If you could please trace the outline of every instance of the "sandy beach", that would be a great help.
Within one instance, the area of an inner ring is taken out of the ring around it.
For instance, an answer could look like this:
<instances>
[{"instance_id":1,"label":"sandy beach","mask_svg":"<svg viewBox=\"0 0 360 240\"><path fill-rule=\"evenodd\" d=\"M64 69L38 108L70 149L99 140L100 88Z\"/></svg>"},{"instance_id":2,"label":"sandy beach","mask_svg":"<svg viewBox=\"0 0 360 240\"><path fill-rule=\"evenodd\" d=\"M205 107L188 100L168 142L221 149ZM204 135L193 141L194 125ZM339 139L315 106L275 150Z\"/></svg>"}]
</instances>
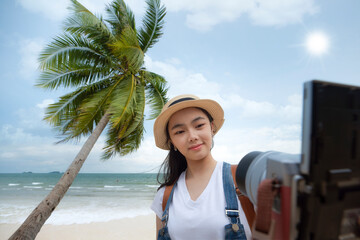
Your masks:
<instances>
[{"instance_id":1,"label":"sandy beach","mask_svg":"<svg viewBox=\"0 0 360 240\"><path fill-rule=\"evenodd\" d=\"M155 239L155 214L151 214L144 216L139 216L131 218L125 218L118 220L114 220L106 222L102 222L85 224L57 225L45 224L37 236L35 240L61 240L65 239L74 240L97 240L101 239L108 240L120 240L139 239L144 240L151 239ZM8 239L13 232L20 226L16 224L0 224L0 239L3 240Z\"/></svg>"}]
</instances>

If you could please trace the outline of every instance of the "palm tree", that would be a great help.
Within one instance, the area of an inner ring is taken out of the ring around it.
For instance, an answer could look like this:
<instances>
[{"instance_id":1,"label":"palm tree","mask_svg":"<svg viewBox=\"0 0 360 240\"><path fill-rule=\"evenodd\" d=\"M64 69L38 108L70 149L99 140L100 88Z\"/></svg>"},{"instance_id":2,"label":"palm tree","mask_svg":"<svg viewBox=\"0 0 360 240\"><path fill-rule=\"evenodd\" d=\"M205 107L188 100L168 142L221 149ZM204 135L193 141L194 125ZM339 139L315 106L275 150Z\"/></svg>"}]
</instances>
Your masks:
<instances>
[{"instance_id":1,"label":"palm tree","mask_svg":"<svg viewBox=\"0 0 360 240\"><path fill-rule=\"evenodd\" d=\"M72 92L60 97L59 101L49 106L44 119L61 132L64 137L60 142L67 141L74 139L78 140L83 136L90 135L80 151L59 181L50 193L34 210L10 239L34 239L42 226L54 210L74 180L92 148L107 125L107 138L102 159L108 159L117 154L121 156L132 152L140 146L144 130L144 109L147 104L151 109L149 118L153 119L159 114L164 104L167 100L166 95L167 91L165 79L159 75L146 70L144 66L144 54L161 38L166 8L160 4L160 0L147 0L147 7L141 28L136 30L134 15L122 0L115 0L106 7L107 18L97 17L76 0L71 0L72 15L65 22L64 33L56 38L44 49L39 58L41 73L37 86L48 89L56 89L60 87L72 88Z\"/></svg>"}]
</instances>

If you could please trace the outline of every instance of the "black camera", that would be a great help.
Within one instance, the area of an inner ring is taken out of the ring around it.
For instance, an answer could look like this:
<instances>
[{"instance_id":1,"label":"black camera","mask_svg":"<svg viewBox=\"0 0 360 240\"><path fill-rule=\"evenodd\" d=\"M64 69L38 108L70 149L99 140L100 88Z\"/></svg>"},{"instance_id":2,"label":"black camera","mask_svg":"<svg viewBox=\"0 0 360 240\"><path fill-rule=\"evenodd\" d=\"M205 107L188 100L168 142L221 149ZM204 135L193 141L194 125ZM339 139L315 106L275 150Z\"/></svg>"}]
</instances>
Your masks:
<instances>
[{"instance_id":1,"label":"black camera","mask_svg":"<svg viewBox=\"0 0 360 240\"><path fill-rule=\"evenodd\" d=\"M313 80L304 84L303 101L302 144L300 154L290 154L272 151L266 152L252 152L248 154L239 162L236 172L236 179L237 185L241 192L249 198L257 208L257 215L253 230L253 238L258 239L310 239L315 240L320 239L359 240L360 236L360 87Z\"/></svg>"}]
</instances>

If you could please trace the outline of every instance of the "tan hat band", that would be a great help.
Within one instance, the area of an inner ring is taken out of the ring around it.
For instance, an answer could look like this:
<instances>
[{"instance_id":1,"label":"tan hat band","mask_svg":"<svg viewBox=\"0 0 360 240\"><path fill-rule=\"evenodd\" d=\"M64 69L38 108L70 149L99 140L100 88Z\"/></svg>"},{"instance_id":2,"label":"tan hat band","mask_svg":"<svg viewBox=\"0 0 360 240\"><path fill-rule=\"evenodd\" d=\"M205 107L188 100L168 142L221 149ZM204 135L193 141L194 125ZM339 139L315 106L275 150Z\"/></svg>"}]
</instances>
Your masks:
<instances>
[{"instance_id":1,"label":"tan hat band","mask_svg":"<svg viewBox=\"0 0 360 240\"><path fill-rule=\"evenodd\" d=\"M186 98L182 98L175 101L168 106L171 107L171 106L184 101L193 100L197 100L195 98L187 97Z\"/></svg>"}]
</instances>

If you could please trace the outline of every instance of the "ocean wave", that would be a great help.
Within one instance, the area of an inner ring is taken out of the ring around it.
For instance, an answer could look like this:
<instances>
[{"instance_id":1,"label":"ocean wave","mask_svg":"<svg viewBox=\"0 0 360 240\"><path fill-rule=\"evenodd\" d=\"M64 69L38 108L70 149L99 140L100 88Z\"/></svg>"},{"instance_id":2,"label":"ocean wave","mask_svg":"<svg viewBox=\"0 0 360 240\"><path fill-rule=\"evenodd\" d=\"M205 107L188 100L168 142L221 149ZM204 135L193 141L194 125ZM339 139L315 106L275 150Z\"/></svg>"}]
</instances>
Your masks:
<instances>
[{"instance_id":1,"label":"ocean wave","mask_svg":"<svg viewBox=\"0 0 360 240\"><path fill-rule=\"evenodd\" d=\"M89 190L104 190L104 188L102 187L88 187Z\"/></svg>"},{"instance_id":2,"label":"ocean wave","mask_svg":"<svg viewBox=\"0 0 360 240\"><path fill-rule=\"evenodd\" d=\"M49 219L47 223L57 225L82 224L94 223L99 222L106 222L114 220L117 220L125 218L129 218L151 214L151 211L149 207L145 207L141 209L128 209L130 208L124 209L114 207L116 208L96 208L96 211L94 208L88 209L87 208L72 210L60 210L54 213Z\"/></svg>"},{"instance_id":3,"label":"ocean wave","mask_svg":"<svg viewBox=\"0 0 360 240\"><path fill-rule=\"evenodd\" d=\"M78 180L61 201L46 223L59 225L70 224L82 224L93 222L103 222L151 214L150 206L156 193L156 175L152 176L140 174L136 175L122 174L117 175L111 174L80 174ZM0 189L0 223L10 223L21 224L43 198L43 194L51 190L55 186L56 181L51 174L29 174L25 176L19 173L16 178L5 178Z\"/></svg>"},{"instance_id":4,"label":"ocean wave","mask_svg":"<svg viewBox=\"0 0 360 240\"><path fill-rule=\"evenodd\" d=\"M140 205L137 203L134 208L130 202L128 204L121 206L114 204L113 206L109 204L105 206L100 206L100 203L85 205L87 204L82 204L82 206L76 205L68 206L64 203L55 210L47 221L47 224L59 225L82 224L101 222L106 222L114 220L119 220L125 218L129 218L148 215L152 213L149 206L150 206L151 202L144 202ZM5 208L3 205L0 209L0 223L9 223L18 224L22 223L31 212L34 206L28 206L25 208L19 208L19 206L9 206Z\"/></svg>"},{"instance_id":5,"label":"ocean wave","mask_svg":"<svg viewBox=\"0 0 360 240\"><path fill-rule=\"evenodd\" d=\"M115 186L109 185L105 185L104 188L124 188L124 186L120 185Z\"/></svg>"},{"instance_id":6,"label":"ocean wave","mask_svg":"<svg viewBox=\"0 0 360 240\"><path fill-rule=\"evenodd\" d=\"M42 185L44 183L40 182L32 182L32 185Z\"/></svg>"},{"instance_id":7,"label":"ocean wave","mask_svg":"<svg viewBox=\"0 0 360 240\"><path fill-rule=\"evenodd\" d=\"M40 186L23 186L23 188L32 189L40 189L44 187Z\"/></svg>"},{"instance_id":8,"label":"ocean wave","mask_svg":"<svg viewBox=\"0 0 360 240\"><path fill-rule=\"evenodd\" d=\"M131 190L130 188L123 186L120 185L118 186L105 185L103 190L112 191L112 190L117 191L127 191Z\"/></svg>"}]
</instances>

